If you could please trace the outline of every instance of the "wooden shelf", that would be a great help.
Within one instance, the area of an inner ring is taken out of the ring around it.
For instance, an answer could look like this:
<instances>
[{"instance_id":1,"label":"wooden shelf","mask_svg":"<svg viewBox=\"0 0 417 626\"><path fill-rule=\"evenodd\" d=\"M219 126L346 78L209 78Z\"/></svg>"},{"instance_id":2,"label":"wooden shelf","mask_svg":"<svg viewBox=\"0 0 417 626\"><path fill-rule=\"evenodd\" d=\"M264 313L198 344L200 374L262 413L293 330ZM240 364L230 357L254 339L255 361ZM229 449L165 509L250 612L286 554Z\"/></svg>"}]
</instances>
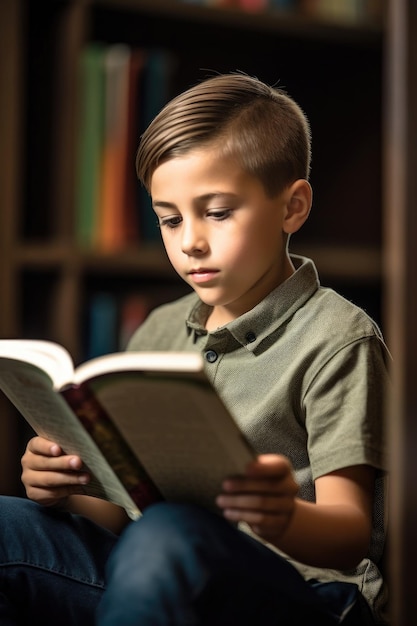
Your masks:
<instances>
[{"instance_id":1,"label":"wooden shelf","mask_svg":"<svg viewBox=\"0 0 417 626\"><path fill-rule=\"evenodd\" d=\"M45 245L27 244L14 249L14 262L17 268L35 270L60 267L75 268L82 273L124 275L145 273L150 276L172 278L176 276L162 246L149 244L114 252L83 251L73 247L55 244ZM337 277L343 280L350 280L356 282L377 281L381 279L381 250L376 247L336 246L338 247L316 246L311 245L291 245L291 252L312 258L317 266L319 273L331 278Z\"/></svg>"},{"instance_id":2,"label":"wooden shelf","mask_svg":"<svg viewBox=\"0 0 417 626\"><path fill-rule=\"evenodd\" d=\"M292 251L313 259L321 277L332 278L337 278L341 281L350 281L356 284L363 284L369 282L377 282L381 280L381 269L382 265L381 250L375 247L345 247L341 246L333 247L317 247L306 245L302 245L298 250L297 246L291 246Z\"/></svg>"},{"instance_id":3,"label":"wooden shelf","mask_svg":"<svg viewBox=\"0 0 417 626\"><path fill-rule=\"evenodd\" d=\"M52 244L47 245L37 244L26 244L18 246L14 251L14 262L18 268L27 269L36 269L60 267L76 268L81 272L94 272L102 274L130 274L134 272L171 277L175 274L162 247L157 245L141 245L136 248L124 249L120 251L110 252L85 251L71 245Z\"/></svg>"}]
</instances>

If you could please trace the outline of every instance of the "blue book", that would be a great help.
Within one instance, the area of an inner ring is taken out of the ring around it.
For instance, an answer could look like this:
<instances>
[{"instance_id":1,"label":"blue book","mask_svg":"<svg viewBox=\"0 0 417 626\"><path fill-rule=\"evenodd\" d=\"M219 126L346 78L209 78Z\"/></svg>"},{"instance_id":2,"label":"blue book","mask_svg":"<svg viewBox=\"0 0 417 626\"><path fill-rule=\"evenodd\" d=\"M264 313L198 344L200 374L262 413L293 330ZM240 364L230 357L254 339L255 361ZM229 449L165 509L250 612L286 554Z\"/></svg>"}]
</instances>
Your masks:
<instances>
[{"instance_id":1,"label":"blue book","mask_svg":"<svg viewBox=\"0 0 417 626\"><path fill-rule=\"evenodd\" d=\"M147 50L141 92L142 97L141 104L141 132L143 132L152 120L168 101L171 96L172 90L171 83L177 60L171 51L159 48ZM160 235L156 219L149 196L145 189L141 186L139 190L139 199L140 231L143 242L154 242L160 240Z\"/></svg>"},{"instance_id":2,"label":"blue book","mask_svg":"<svg viewBox=\"0 0 417 626\"><path fill-rule=\"evenodd\" d=\"M116 296L105 292L99 292L91 296L88 313L87 334L87 350L86 359L90 359L117 351L118 347L118 304Z\"/></svg>"}]
</instances>

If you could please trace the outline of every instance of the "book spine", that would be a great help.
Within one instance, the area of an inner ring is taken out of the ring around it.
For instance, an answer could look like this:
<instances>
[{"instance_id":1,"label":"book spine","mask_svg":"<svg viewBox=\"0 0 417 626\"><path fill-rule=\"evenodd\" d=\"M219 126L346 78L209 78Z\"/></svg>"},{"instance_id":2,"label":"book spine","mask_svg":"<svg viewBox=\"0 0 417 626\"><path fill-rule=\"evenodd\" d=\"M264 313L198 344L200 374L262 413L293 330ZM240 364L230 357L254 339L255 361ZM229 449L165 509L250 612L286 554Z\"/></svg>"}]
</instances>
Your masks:
<instances>
[{"instance_id":1,"label":"book spine","mask_svg":"<svg viewBox=\"0 0 417 626\"><path fill-rule=\"evenodd\" d=\"M135 168L136 154L140 139L141 78L145 62L146 54L143 49L136 48L131 50L129 69L128 100L127 122L126 155L126 170L124 188L124 200L123 204L124 222L124 241L125 245L137 245L140 241L141 236L140 229L140 220L138 202L138 195L140 187Z\"/></svg>"},{"instance_id":2,"label":"book spine","mask_svg":"<svg viewBox=\"0 0 417 626\"><path fill-rule=\"evenodd\" d=\"M150 297L145 294L139 294L133 293L127 295L121 306L120 316L119 341L118 350L123 351L127 349L130 339L146 318L151 307Z\"/></svg>"},{"instance_id":3,"label":"book spine","mask_svg":"<svg viewBox=\"0 0 417 626\"><path fill-rule=\"evenodd\" d=\"M81 247L92 248L95 242L100 196L102 155L104 128L104 49L101 44L91 44L82 52L79 67L79 82L80 88L79 111L79 128L77 140L78 157L77 162L76 197L76 232L77 242Z\"/></svg>"},{"instance_id":4,"label":"book spine","mask_svg":"<svg viewBox=\"0 0 417 626\"><path fill-rule=\"evenodd\" d=\"M157 114L168 101L172 91L172 79L177 67L177 59L172 51L161 48L146 49L146 54L142 76L141 89L140 132L142 133ZM140 186L138 192L139 215L141 236L144 243L161 243L160 231L157 225L157 220L154 213L150 197L144 187Z\"/></svg>"},{"instance_id":5,"label":"book spine","mask_svg":"<svg viewBox=\"0 0 417 626\"><path fill-rule=\"evenodd\" d=\"M137 506L142 511L150 504L163 500L165 500L129 446L89 387L85 384L68 386L60 392L85 429L96 444L118 478Z\"/></svg>"},{"instance_id":6,"label":"book spine","mask_svg":"<svg viewBox=\"0 0 417 626\"><path fill-rule=\"evenodd\" d=\"M106 49L104 61L105 73L105 127L102 157L101 194L97 236L99 248L106 251L115 251L125 246L124 202L125 180L128 165L127 161L129 82L130 60L131 50L126 44L113 44Z\"/></svg>"},{"instance_id":7,"label":"book spine","mask_svg":"<svg viewBox=\"0 0 417 626\"><path fill-rule=\"evenodd\" d=\"M117 351L118 349L118 342L117 338L118 332L118 319L119 315L117 298L115 294L104 292L99 292L91 295L88 305L87 333L88 338L86 342L87 346L87 351L84 360L93 358Z\"/></svg>"}]
</instances>

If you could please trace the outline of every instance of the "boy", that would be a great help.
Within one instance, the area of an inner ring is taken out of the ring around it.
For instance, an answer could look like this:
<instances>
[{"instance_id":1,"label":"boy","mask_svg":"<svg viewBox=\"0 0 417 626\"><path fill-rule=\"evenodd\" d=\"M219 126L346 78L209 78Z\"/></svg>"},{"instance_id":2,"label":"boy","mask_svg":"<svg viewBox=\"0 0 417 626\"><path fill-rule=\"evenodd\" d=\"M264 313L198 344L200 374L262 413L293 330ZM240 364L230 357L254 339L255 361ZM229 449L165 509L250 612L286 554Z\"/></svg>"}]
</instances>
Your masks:
<instances>
[{"instance_id":1,"label":"boy","mask_svg":"<svg viewBox=\"0 0 417 626\"><path fill-rule=\"evenodd\" d=\"M137 173L151 195L166 251L174 268L194 292L153 312L132 338L130 350L198 350L205 356L208 375L259 455L243 476L226 477L217 500L220 516L186 505L163 503L149 507L139 521L128 523L124 513L112 505L77 495L88 478L78 457L68 456L56 445L38 437L31 440L22 459L22 479L30 500L3 498L0 502L0 531L3 538L0 559L0 616L3 624L37 623L92 624L95 611L99 626L198 625L224 626L353 624L357 626L386 623L384 582L377 566L384 546L384 470L386 466L382 417L389 356L378 328L363 311L320 284L311 260L289 255L288 241L309 216L312 198L308 177L310 164L310 130L305 114L286 94L243 74L219 75L198 84L168 103L143 134L137 156ZM24 596L29 611L20 605Z\"/></svg>"}]
</instances>

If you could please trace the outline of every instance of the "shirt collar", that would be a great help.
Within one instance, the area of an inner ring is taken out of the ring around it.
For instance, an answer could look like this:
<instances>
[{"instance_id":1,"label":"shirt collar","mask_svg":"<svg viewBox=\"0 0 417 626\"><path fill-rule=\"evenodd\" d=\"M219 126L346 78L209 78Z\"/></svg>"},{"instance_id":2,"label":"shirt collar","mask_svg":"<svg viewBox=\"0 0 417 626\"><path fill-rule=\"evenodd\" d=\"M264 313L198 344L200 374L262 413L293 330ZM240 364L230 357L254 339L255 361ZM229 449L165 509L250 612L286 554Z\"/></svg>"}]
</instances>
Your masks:
<instances>
[{"instance_id":1,"label":"shirt collar","mask_svg":"<svg viewBox=\"0 0 417 626\"><path fill-rule=\"evenodd\" d=\"M316 292L319 286L319 279L313 260L297 255L290 255L296 270L291 276L264 298L258 305L235 320L214 331L208 332L204 326L211 308L200 300L192 307L186 323L189 334L194 333L195 341L204 336L206 337L206 348L221 343L227 351L243 346L250 351L255 352L261 348L262 344L271 334L288 321L291 316Z\"/></svg>"}]
</instances>

